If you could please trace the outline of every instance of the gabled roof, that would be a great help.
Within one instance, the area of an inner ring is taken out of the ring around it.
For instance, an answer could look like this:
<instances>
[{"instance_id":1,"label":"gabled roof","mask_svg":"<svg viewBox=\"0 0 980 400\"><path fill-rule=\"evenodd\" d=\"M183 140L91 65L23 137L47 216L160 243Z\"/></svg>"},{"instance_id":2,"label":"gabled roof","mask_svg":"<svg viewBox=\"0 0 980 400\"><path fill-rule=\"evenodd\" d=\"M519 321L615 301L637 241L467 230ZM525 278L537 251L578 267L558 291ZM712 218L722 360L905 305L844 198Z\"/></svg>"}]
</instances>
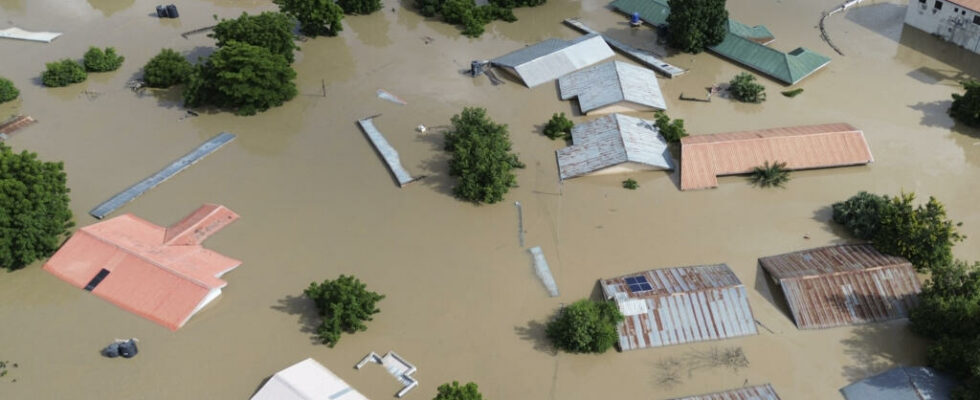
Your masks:
<instances>
[{"instance_id":1,"label":"gabled roof","mask_svg":"<svg viewBox=\"0 0 980 400\"><path fill-rule=\"evenodd\" d=\"M626 350L700 341L723 339L757 333L745 287L726 264L668 268L646 271L600 281L605 297L615 301L626 319L617 326L620 349Z\"/></svg>"},{"instance_id":2,"label":"gabled roof","mask_svg":"<svg viewBox=\"0 0 980 400\"><path fill-rule=\"evenodd\" d=\"M635 12L639 14L640 18L644 21L655 26L667 26L666 20L670 10L666 0L615 0L610 5L615 8L624 13L631 14Z\"/></svg>"},{"instance_id":3,"label":"gabled roof","mask_svg":"<svg viewBox=\"0 0 980 400\"><path fill-rule=\"evenodd\" d=\"M491 60L492 65L513 69L521 80L530 88L558 78L564 75L585 67L599 62L613 56L613 52L599 34L590 34L568 41L557 39L549 39Z\"/></svg>"},{"instance_id":4,"label":"gabled roof","mask_svg":"<svg viewBox=\"0 0 980 400\"><path fill-rule=\"evenodd\" d=\"M770 384L739 388L726 391L687 397L674 399L672 400L780 400L780 398Z\"/></svg>"},{"instance_id":5,"label":"gabled roof","mask_svg":"<svg viewBox=\"0 0 980 400\"><path fill-rule=\"evenodd\" d=\"M269 379L250 400L367 400L367 398L351 387L344 381L322 365L311 358L308 358L278 372Z\"/></svg>"},{"instance_id":6,"label":"gabled roof","mask_svg":"<svg viewBox=\"0 0 980 400\"><path fill-rule=\"evenodd\" d=\"M897 367L876 375L860 380L845 387L840 390L846 400L886 399L891 400L921 400L925 399L942 400L950 399L953 390L958 384L954 378L928 367Z\"/></svg>"},{"instance_id":7,"label":"gabled roof","mask_svg":"<svg viewBox=\"0 0 980 400\"><path fill-rule=\"evenodd\" d=\"M238 215L223 206L204 205L186 218L166 229L132 215L127 214L81 228L58 250L44 266L45 270L77 287L85 289L120 307L174 330L178 329L194 314L219 295L222 288L227 284L220 276L241 264L241 262L204 248L199 243L221 228L237 219Z\"/></svg>"},{"instance_id":8,"label":"gabled roof","mask_svg":"<svg viewBox=\"0 0 980 400\"><path fill-rule=\"evenodd\" d=\"M917 295L921 290L920 283L911 264L903 258L881 254L869 244L847 244L816 248L778 255L760 258L758 263L779 283L788 302L795 322L800 329L824 328L868 322L881 321L906 317L909 310L917 304Z\"/></svg>"},{"instance_id":9,"label":"gabled roof","mask_svg":"<svg viewBox=\"0 0 980 400\"><path fill-rule=\"evenodd\" d=\"M575 125L571 130L573 145L556 151L558 162L560 178L566 179L583 175L623 163L632 162L669 170L674 168L667 144L659 134L653 122L620 114L610 114L586 123Z\"/></svg>"},{"instance_id":10,"label":"gabled roof","mask_svg":"<svg viewBox=\"0 0 980 400\"><path fill-rule=\"evenodd\" d=\"M559 87L562 99L567 100L573 97L577 97L581 111L585 113L603 107L625 101L661 110L666 110L666 105L654 72L648 69L617 61L611 61L574 72L559 78Z\"/></svg>"},{"instance_id":11,"label":"gabled roof","mask_svg":"<svg viewBox=\"0 0 980 400\"><path fill-rule=\"evenodd\" d=\"M788 169L806 169L866 164L874 161L862 131L846 123L790 127L690 136L681 139L681 190L712 188L718 185L717 176L748 173L765 162L785 162Z\"/></svg>"}]
</instances>

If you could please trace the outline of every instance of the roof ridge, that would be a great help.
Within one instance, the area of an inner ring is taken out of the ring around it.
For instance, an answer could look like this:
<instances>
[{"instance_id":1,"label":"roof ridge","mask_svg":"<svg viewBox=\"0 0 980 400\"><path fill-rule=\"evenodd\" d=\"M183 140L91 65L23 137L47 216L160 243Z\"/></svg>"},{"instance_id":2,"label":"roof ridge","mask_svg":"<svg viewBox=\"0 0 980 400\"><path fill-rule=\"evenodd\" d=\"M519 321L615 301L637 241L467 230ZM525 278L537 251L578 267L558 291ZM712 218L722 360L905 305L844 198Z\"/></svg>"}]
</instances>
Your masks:
<instances>
[{"instance_id":1,"label":"roof ridge","mask_svg":"<svg viewBox=\"0 0 980 400\"><path fill-rule=\"evenodd\" d=\"M685 145L700 145L739 142L769 139L773 139L785 137L808 136L814 136L835 134L848 133L860 133L863 137L863 130L855 128L851 130L839 130L822 132L804 133L776 136L771 136L755 137L736 139L727 139L715 141L690 143ZM847 123L833 123L829 124L807 125L802 126L790 127L772 128L756 130L728 132L722 132L702 135L688 136L693 138L716 135L737 134L743 134L756 133L760 131L773 131L777 130L804 127L814 127L828 125L844 124L851 125Z\"/></svg>"},{"instance_id":2,"label":"roof ridge","mask_svg":"<svg viewBox=\"0 0 980 400\"><path fill-rule=\"evenodd\" d=\"M148 257L143 256L136 252L126 247L121 246L115 242L109 240L98 235L95 235L85 230L84 233L95 239L108 245L112 246L149 263L180 278L183 278L198 286L209 290L213 288L195 277L188 275L159 263L155 260ZM228 283L219 278L214 278L226 283ZM197 247L201 247L199 244Z\"/></svg>"}]
</instances>

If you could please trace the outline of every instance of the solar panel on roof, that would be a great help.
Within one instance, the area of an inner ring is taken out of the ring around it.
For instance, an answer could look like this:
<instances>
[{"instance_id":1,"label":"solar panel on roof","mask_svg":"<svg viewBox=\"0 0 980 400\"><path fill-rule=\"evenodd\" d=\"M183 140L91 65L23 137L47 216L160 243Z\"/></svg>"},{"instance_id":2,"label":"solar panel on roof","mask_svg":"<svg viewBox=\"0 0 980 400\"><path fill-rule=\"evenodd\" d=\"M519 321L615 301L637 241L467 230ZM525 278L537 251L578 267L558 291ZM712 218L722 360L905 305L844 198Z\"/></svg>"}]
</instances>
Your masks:
<instances>
[{"instance_id":1,"label":"solar panel on roof","mask_svg":"<svg viewBox=\"0 0 980 400\"><path fill-rule=\"evenodd\" d=\"M648 291L652 291L652 285L647 281L646 277L641 275L642 276L637 276L629 277L625 278L625 281L628 286L630 291L634 293Z\"/></svg>"}]
</instances>

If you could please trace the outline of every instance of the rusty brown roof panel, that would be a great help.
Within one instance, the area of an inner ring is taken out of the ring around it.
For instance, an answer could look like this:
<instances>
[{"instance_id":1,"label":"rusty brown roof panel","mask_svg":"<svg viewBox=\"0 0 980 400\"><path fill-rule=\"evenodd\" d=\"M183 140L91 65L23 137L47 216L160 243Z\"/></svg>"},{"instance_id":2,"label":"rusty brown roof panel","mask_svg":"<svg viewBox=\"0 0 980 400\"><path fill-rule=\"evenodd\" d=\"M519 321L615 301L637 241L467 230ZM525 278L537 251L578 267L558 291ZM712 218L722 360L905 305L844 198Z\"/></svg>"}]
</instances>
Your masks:
<instances>
[{"instance_id":1,"label":"rusty brown roof panel","mask_svg":"<svg viewBox=\"0 0 980 400\"><path fill-rule=\"evenodd\" d=\"M772 256L759 258L760 264L776 279L794 278L850 271L858 271L869 268L905 264L910 264L907 260L901 257L887 255L877 251L871 244L843 244L810 249Z\"/></svg>"},{"instance_id":2,"label":"rusty brown roof panel","mask_svg":"<svg viewBox=\"0 0 980 400\"><path fill-rule=\"evenodd\" d=\"M872 162L873 158L862 131L845 123L790 127L692 136L681 138L681 190L712 188L717 186L717 176L748 173L765 162L785 162L788 169L807 169L864 164Z\"/></svg>"},{"instance_id":3,"label":"rusty brown roof panel","mask_svg":"<svg viewBox=\"0 0 980 400\"><path fill-rule=\"evenodd\" d=\"M779 400L781 399L769 383L764 385L738 388L722 392L713 393L674 399L672 400Z\"/></svg>"}]
</instances>

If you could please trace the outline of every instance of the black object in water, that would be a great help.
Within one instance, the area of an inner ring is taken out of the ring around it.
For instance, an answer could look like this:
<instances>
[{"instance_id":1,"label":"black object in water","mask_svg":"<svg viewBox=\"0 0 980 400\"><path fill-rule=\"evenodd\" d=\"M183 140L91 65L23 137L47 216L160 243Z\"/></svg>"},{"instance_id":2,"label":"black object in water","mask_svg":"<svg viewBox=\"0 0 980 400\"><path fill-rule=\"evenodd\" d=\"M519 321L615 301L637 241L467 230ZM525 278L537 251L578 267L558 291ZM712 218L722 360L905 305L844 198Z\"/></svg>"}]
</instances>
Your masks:
<instances>
[{"instance_id":1,"label":"black object in water","mask_svg":"<svg viewBox=\"0 0 980 400\"><path fill-rule=\"evenodd\" d=\"M135 339L130 339L125 341L117 340L102 350L102 354L107 357L112 358L120 356L124 358L131 358L138 354L138 350Z\"/></svg>"}]
</instances>

